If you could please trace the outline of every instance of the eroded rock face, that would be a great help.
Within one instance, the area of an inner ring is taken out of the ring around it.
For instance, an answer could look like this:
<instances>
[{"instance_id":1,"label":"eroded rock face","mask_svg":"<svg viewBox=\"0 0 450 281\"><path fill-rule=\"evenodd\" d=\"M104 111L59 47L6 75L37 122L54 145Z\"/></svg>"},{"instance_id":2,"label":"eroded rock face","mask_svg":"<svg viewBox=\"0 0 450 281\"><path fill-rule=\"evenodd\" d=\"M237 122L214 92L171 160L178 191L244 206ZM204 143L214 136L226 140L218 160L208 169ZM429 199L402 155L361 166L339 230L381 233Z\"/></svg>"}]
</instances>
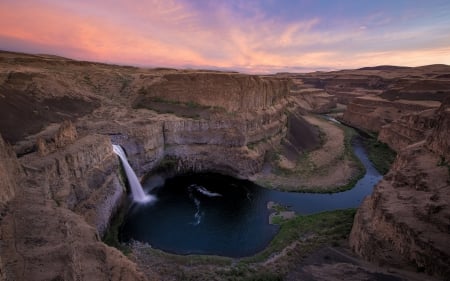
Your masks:
<instances>
[{"instance_id":1,"label":"eroded rock face","mask_svg":"<svg viewBox=\"0 0 450 281\"><path fill-rule=\"evenodd\" d=\"M256 76L232 73L216 73L207 72L203 73L183 73L167 74L161 77L161 79L153 84L142 88L141 94L135 102L134 107L146 107L146 103L159 99L178 102L198 104L203 106L220 107L232 112L241 111L248 111L268 108L274 105L289 94L289 80L286 79Z\"/></svg>"},{"instance_id":2,"label":"eroded rock face","mask_svg":"<svg viewBox=\"0 0 450 281\"><path fill-rule=\"evenodd\" d=\"M99 135L91 135L82 138L75 143L59 149L43 157L35 154L30 154L22 157L20 161L31 178L44 178L40 184L48 199L52 199L60 206L71 210L75 210L80 214L86 217L87 221L97 228L100 234L103 235L114 212L117 208L124 193L123 188L118 179L119 164L116 156L112 150L112 145L108 137Z\"/></svg>"},{"instance_id":3,"label":"eroded rock face","mask_svg":"<svg viewBox=\"0 0 450 281\"><path fill-rule=\"evenodd\" d=\"M443 157L447 162L450 161L450 137L449 139L450 133L450 98L448 98L439 109L437 112L436 128L432 131L430 135L427 139L427 146L433 151L437 154Z\"/></svg>"},{"instance_id":4,"label":"eroded rock face","mask_svg":"<svg viewBox=\"0 0 450 281\"><path fill-rule=\"evenodd\" d=\"M18 188L17 185L17 178L20 177L21 172L21 168L11 148L5 143L3 139L0 134L0 179L1 177L0 186L0 212L4 206L5 207L8 202L13 199L15 195Z\"/></svg>"},{"instance_id":5,"label":"eroded rock face","mask_svg":"<svg viewBox=\"0 0 450 281\"><path fill-rule=\"evenodd\" d=\"M396 120L403 115L421 111L435 107L435 108L439 106L440 102L431 102L427 104L423 103L403 101L392 102L375 97L360 97L354 99L348 106L342 118L343 121L351 125L361 129L373 132L379 132L383 125L389 124L394 120Z\"/></svg>"},{"instance_id":6,"label":"eroded rock face","mask_svg":"<svg viewBox=\"0 0 450 281\"><path fill-rule=\"evenodd\" d=\"M372 195L367 198L358 210L350 237L350 243L354 251L367 259L394 266L413 266L419 270L445 278L450 278L449 266L450 262L450 203L450 171L448 163L444 161L448 155L448 141L450 134L448 127L450 119L447 106L443 105L432 122L422 122L424 118L415 115L404 119L417 122L411 122L417 127L419 123L427 127L431 124L436 124L430 133L427 141L423 140L402 149L389 172L374 190Z\"/></svg>"},{"instance_id":7,"label":"eroded rock face","mask_svg":"<svg viewBox=\"0 0 450 281\"><path fill-rule=\"evenodd\" d=\"M54 193L81 184L84 180L89 181L90 170L95 169L89 165L99 163L94 155L89 161L88 154L81 152L73 153L80 150L79 146L89 148L89 144L98 143L101 139L95 137L81 140L81 144L73 144L64 151L60 151L50 154L41 166L39 162L33 162L31 157L21 164L25 166L24 173L17 169L13 169L7 173L14 176L1 181L1 191L14 189L13 193L9 192L7 197L2 195L2 204L6 202L6 208L1 212L0 237L0 280L148 280L138 271L136 266L117 250L107 246L99 240L98 230L94 226L96 222L89 222L89 213L83 210L78 214L63 205L70 204L69 196L73 190L64 193L67 197L62 196L56 197ZM13 163L18 162L13 155L11 150L5 147L0 137L0 154L9 156L0 158L0 172L5 167L19 167ZM58 179L65 176L72 181L72 185L57 186ZM93 202L101 205L108 193L104 193ZM98 193L92 191L85 194L88 199L95 197ZM110 191L103 186L97 190ZM112 214L109 209L108 215Z\"/></svg>"},{"instance_id":8,"label":"eroded rock face","mask_svg":"<svg viewBox=\"0 0 450 281\"><path fill-rule=\"evenodd\" d=\"M436 127L439 123L436 117L437 111L435 108L405 115L393 121L389 124L382 126L379 132L378 140L387 144L394 150L398 152L402 149L412 144L423 140L431 134L432 129Z\"/></svg>"}]
</instances>

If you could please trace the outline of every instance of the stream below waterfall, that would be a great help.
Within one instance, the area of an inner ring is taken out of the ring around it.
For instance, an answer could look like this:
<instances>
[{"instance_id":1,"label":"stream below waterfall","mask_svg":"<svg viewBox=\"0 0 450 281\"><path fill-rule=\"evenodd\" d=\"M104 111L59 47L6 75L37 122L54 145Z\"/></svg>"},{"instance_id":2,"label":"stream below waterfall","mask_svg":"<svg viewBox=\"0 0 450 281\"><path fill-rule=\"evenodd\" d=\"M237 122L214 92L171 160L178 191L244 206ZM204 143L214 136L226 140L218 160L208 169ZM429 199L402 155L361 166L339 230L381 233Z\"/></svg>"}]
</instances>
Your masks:
<instances>
[{"instance_id":1,"label":"stream below waterfall","mask_svg":"<svg viewBox=\"0 0 450 281\"><path fill-rule=\"evenodd\" d=\"M365 196L370 194L374 186L382 177L369 160L361 139L357 137L352 142L354 152L363 164L366 170L364 177L360 179L352 189L343 192L328 194L283 192L264 188L251 182L217 174L194 174L177 176L166 180L157 177L149 178L142 186L158 199L150 204L134 204L130 209L120 230L120 241L127 242L134 240L150 244L152 247L176 254L208 254L235 257L249 256L256 253L265 248L278 231L279 226L269 224L269 217L270 211L267 207L268 202L274 202L287 207L298 214L304 215L333 210L358 207Z\"/></svg>"}]
</instances>

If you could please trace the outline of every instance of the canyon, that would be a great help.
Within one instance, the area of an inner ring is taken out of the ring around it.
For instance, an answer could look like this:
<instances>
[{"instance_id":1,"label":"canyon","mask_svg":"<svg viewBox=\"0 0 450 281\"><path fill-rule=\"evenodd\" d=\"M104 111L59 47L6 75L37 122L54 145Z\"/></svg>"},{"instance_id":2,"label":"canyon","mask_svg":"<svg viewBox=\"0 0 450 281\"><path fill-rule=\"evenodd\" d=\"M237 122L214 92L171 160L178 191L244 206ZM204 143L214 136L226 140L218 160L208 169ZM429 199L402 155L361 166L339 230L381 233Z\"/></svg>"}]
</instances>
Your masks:
<instances>
[{"instance_id":1,"label":"canyon","mask_svg":"<svg viewBox=\"0 0 450 281\"><path fill-rule=\"evenodd\" d=\"M128 202L126 180L111 144L121 145L138 177L143 178L153 171L172 175L193 172L215 172L253 181L267 187L297 191L334 191L358 178L361 169L344 147L348 137L345 130L318 116L324 113L367 134L378 134L378 138L398 153L390 170L357 211L349 238L349 247L362 258L388 267L423 271L433 278L448 278L450 210L449 164L450 160L450 66L438 65L410 68L383 67L301 74L248 75L232 72L131 67L79 61L53 56L0 52L0 239L0 280L150 280L171 279L163 274L162 269L145 267L139 259L146 260L142 251L133 251L128 256L102 242L116 213ZM346 278L366 267L349 263ZM309 270L312 280L321 280L320 270ZM323 263L322 268L332 276L335 269ZM368 277L376 270L363 270ZM295 276L295 270L286 276Z\"/></svg>"}]
</instances>

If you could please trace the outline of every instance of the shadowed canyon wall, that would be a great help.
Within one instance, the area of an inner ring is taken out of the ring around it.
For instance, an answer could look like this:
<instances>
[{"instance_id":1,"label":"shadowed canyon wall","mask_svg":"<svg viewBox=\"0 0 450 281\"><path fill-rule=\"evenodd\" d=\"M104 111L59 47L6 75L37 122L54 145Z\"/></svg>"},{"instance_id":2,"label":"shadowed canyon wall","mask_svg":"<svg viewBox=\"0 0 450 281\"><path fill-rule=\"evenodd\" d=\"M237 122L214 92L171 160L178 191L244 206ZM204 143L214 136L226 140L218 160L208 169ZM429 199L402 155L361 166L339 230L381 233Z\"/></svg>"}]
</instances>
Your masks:
<instances>
[{"instance_id":1,"label":"shadowed canyon wall","mask_svg":"<svg viewBox=\"0 0 450 281\"><path fill-rule=\"evenodd\" d=\"M400 152L390 171L376 187L372 195L367 198L357 212L350 239L351 246L357 253L370 260L394 266L403 266L412 265L418 270L446 278L450 276L449 266L450 260L450 250L448 246L450 223L450 190L449 143L450 135L449 124L450 120L449 105L445 103L437 110L437 114L429 116L429 111L411 115L406 117L401 121L411 125L410 129L395 130L398 132L391 138L382 137L393 147L397 147ZM407 141L396 142L398 134L410 135ZM419 140L408 146L402 146L409 144L413 140ZM425 133L424 129L433 128Z\"/></svg>"}]
</instances>

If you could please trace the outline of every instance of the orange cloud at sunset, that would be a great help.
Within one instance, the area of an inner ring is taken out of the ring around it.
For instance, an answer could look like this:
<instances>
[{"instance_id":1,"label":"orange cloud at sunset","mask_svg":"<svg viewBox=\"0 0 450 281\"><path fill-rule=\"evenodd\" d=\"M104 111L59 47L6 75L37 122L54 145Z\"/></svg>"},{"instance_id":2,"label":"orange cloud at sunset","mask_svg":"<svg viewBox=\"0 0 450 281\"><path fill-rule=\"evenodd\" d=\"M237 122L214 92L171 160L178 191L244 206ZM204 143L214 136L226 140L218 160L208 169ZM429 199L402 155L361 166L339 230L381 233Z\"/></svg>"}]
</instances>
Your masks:
<instances>
[{"instance_id":1,"label":"orange cloud at sunset","mask_svg":"<svg viewBox=\"0 0 450 281\"><path fill-rule=\"evenodd\" d=\"M0 49L25 52L54 54L78 59L147 66L196 67L214 67L240 70L248 72L262 72L350 68L383 64L409 65L413 66L436 63L450 64L450 39L444 35L449 28L441 23L447 20L442 17L426 26L419 23L416 27L413 20L406 18L393 25L390 15L368 13L350 18L311 12L301 15L290 11L288 7L277 14L266 9L257 2L253 4L205 1L201 7L198 2L180 1L43 1L0 1Z\"/></svg>"}]
</instances>

